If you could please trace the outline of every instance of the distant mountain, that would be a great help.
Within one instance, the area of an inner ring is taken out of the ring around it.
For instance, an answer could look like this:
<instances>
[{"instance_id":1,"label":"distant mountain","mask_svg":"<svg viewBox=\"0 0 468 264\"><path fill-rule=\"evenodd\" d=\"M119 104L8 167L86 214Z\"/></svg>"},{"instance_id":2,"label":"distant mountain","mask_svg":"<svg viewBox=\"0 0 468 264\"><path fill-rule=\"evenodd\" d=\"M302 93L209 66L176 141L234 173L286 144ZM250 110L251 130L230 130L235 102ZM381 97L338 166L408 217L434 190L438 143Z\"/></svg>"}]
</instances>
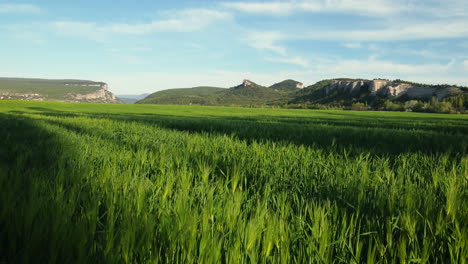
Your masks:
<instances>
[{"instance_id":1,"label":"distant mountain","mask_svg":"<svg viewBox=\"0 0 468 264\"><path fill-rule=\"evenodd\" d=\"M108 85L103 82L98 82L86 80L75 80L69 79L55 80L41 79L19 78L0 78L0 100L23 100L46 101L79 102L117 103L121 103L108 89Z\"/></svg>"},{"instance_id":2,"label":"distant mountain","mask_svg":"<svg viewBox=\"0 0 468 264\"><path fill-rule=\"evenodd\" d=\"M148 96L149 94L150 93L147 93L143 94L122 94L116 95L118 99L127 104L133 104L138 101Z\"/></svg>"},{"instance_id":3,"label":"distant mountain","mask_svg":"<svg viewBox=\"0 0 468 264\"><path fill-rule=\"evenodd\" d=\"M303 88L303 84L292 80L287 80L269 87L262 86L249 80L244 80L242 83L229 89L213 87L200 87L181 89L171 89L157 92L150 95L146 98L137 102L139 104L186 104L209 105L240 105L267 104L286 103L292 96L295 92Z\"/></svg>"},{"instance_id":4,"label":"distant mountain","mask_svg":"<svg viewBox=\"0 0 468 264\"><path fill-rule=\"evenodd\" d=\"M283 107L302 108L322 108L355 109L398 110L436 112L464 112L464 109L468 109L468 88L449 85L431 85L414 83L400 80L393 81L380 79L373 80L341 78L320 81L307 87L300 82L293 80L286 80L267 87L258 84L249 80L245 80L240 84L228 89L216 88L198 87L187 89L174 89L157 92L136 103L158 104L235 105L239 106L266 105L278 105Z\"/></svg>"},{"instance_id":5,"label":"distant mountain","mask_svg":"<svg viewBox=\"0 0 468 264\"><path fill-rule=\"evenodd\" d=\"M271 102L275 102L285 97L285 93L280 91L276 91L272 89L257 84L249 80L244 80L241 84L226 90L221 95L219 102L222 104L229 105L229 104L240 105L263 104Z\"/></svg>"},{"instance_id":6,"label":"distant mountain","mask_svg":"<svg viewBox=\"0 0 468 264\"><path fill-rule=\"evenodd\" d=\"M225 88L202 86L203 87L185 88L171 89L167 90L159 91L149 95L145 98L136 102L138 104L175 104L188 105L192 104L203 105L215 105L219 103L219 93L225 90Z\"/></svg>"},{"instance_id":7,"label":"distant mountain","mask_svg":"<svg viewBox=\"0 0 468 264\"><path fill-rule=\"evenodd\" d=\"M290 92L297 92L299 88L300 89L304 89L305 87L303 83L295 81L295 80L288 79L288 80L283 81L275 84L269 87L271 89L279 91Z\"/></svg>"}]
</instances>

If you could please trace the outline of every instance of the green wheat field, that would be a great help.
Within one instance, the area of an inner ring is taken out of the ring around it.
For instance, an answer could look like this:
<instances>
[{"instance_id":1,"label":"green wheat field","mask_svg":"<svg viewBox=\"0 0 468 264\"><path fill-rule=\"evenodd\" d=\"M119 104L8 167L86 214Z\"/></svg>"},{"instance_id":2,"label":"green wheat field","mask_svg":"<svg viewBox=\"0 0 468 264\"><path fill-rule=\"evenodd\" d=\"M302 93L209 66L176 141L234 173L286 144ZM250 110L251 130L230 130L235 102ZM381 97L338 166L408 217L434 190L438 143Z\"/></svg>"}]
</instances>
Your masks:
<instances>
[{"instance_id":1,"label":"green wheat field","mask_svg":"<svg viewBox=\"0 0 468 264\"><path fill-rule=\"evenodd\" d=\"M414 113L294 110L187 106L78 104L40 102L1 101L0 106L0 263L468 263L468 116Z\"/></svg>"}]
</instances>

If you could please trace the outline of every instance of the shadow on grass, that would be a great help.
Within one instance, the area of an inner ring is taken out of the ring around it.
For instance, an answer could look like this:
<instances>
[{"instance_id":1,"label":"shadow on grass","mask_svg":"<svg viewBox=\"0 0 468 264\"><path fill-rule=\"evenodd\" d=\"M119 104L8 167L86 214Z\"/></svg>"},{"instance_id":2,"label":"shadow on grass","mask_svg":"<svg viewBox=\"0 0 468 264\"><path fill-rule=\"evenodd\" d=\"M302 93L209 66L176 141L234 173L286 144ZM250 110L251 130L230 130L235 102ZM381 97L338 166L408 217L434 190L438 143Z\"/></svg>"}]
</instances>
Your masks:
<instances>
[{"instance_id":1,"label":"shadow on grass","mask_svg":"<svg viewBox=\"0 0 468 264\"><path fill-rule=\"evenodd\" d=\"M66 112L54 112L38 113L42 115L67 118L80 116L100 120L115 120L123 122L133 122L193 133L233 134L239 138L250 141L267 141L284 142L316 146L324 150L339 154L346 149L349 157L370 154L389 156L409 152L424 152L436 155L441 154L452 155L454 165L464 155L466 148L466 141L462 141L462 136L428 131L417 131L398 129L367 128L326 125L319 125L305 126L301 124L287 123L263 123L256 119L217 117L206 117L202 118L147 114L122 114L82 113L78 115ZM339 190L329 186L311 186L305 181L299 188L296 179L286 177L282 180L275 183L274 189L280 193L284 191L291 192L299 190L302 196L308 199L317 199L321 201L333 201L341 208L351 213L355 212L355 207L351 206L357 199L357 194L363 192L361 185L347 186ZM99 137L113 144L119 145L124 144L135 150L146 147L137 142L122 142L114 131L103 132L92 128L69 123L60 119L42 119L52 125L63 127L73 133ZM382 204L386 201L382 193L366 191L367 202L361 202L361 213L367 215L370 219L381 214L382 217L390 214L385 207L379 209L375 207L374 201L379 200ZM259 188L263 188L262 182L256 183L257 178L262 179L254 175L248 182ZM393 163L392 168L397 169L399 165ZM292 136L289 131L296 131ZM391 157L390 162L396 161ZM228 171L224 167L222 171Z\"/></svg>"},{"instance_id":2,"label":"shadow on grass","mask_svg":"<svg viewBox=\"0 0 468 264\"><path fill-rule=\"evenodd\" d=\"M123 113L67 112L35 107L30 109L38 112L34 114L59 117L82 117L140 123L148 125L154 125L165 128L196 133L200 132L233 135L238 138L249 141L264 141L283 142L316 147L331 151L346 149L352 154L369 153L379 155L393 155L410 152L419 152L431 154L447 153L453 156L464 155L468 148L468 129L467 120L457 119L437 119L421 115L421 117L390 117L380 116L376 117L359 115L353 112L342 114L347 118L303 117L268 116L250 117L231 117L210 115L197 117L193 116L167 115L144 113ZM338 113L329 113L334 115Z\"/></svg>"},{"instance_id":3,"label":"shadow on grass","mask_svg":"<svg viewBox=\"0 0 468 264\"><path fill-rule=\"evenodd\" d=\"M69 205L65 203L60 203L63 207L55 206L54 195L67 186L57 179L54 172L64 160L64 155L76 153L72 146L65 145L67 133L56 135L41 128L41 124L55 125L79 134L90 134L92 132L77 125L71 125L58 119L51 120L22 117L22 112L15 112L15 115L0 114L0 137L6 140L0 141L0 184L1 188L0 217L0 261L4 260L8 263L27 262L49 263L53 255L57 262L69 263L87 259L82 255L92 251L87 245L96 245L88 229L80 230L78 222L83 212L75 212L71 218L55 218L65 213ZM318 146L325 149L338 148L353 148L359 153L368 152L379 154L395 154L413 151L437 153L466 153L466 139L456 133L450 134L430 130L414 131L410 129L350 126L337 125L331 120L326 120L331 124L306 124L283 121L267 120L259 120L255 118L209 117L197 117L145 114L114 113L110 114L96 113L78 113L55 111L42 108L33 114L66 118L85 117L100 120L113 120L125 122L133 122L193 133L206 132L216 134L233 134L239 138L251 141L261 140ZM317 187L315 191L310 191L308 199L317 199L321 201L331 201L351 212L356 211L347 204L357 201L361 186L357 181L355 185L345 185L341 191L332 186ZM384 197L383 193L370 190L360 212L368 215L369 219L388 216L390 213L384 209L376 211L375 200ZM291 188L289 184L282 184L278 179L278 193ZM101 135L114 144L120 144L112 134L112 130L109 135ZM314 187L305 185L302 190L289 190L302 195ZM88 244L84 243L77 249L78 242L87 240L92 241ZM44 191L37 193L37 188L43 186ZM90 195L90 201L97 197ZM169 232L172 230L164 230L160 232ZM82 209L89 205L83 204ZM39 182L43 184L33 185Z\"/></svg>"},{"instance_id":4,"label":"shadow on grass","mask_svg":"<svg viewBox=\"0 0 468 264\"><path fill-rule=\"evenodd\" d=\"M66 206L69 202L69 189L75 184L81 172L67 168L73 167L73 157L76 152L72 145L68 144L56 135L46 130L40 125L40 121L27 117L0 113L0 177L0 263L73 263L84 261L87 256L82 255L83 238L90 235L83 234L82 223L72 221L75 208L71 206ZM83 194L87 188L82 188Z\"/></svg>"}]
</instances>

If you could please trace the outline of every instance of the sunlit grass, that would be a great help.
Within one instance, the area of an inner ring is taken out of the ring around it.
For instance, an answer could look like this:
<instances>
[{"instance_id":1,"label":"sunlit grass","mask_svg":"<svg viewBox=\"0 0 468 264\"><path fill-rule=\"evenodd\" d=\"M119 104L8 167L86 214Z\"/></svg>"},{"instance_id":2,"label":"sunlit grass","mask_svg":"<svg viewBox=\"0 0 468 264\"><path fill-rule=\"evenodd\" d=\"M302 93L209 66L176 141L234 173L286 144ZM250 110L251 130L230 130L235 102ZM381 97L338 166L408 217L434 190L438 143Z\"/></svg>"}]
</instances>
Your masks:
<instances>
[{"instance_id":1,"label":"sunlit grass","mask_svg":"<svg viewBox=\"0 0 468 264\"><path fill-rule=\"evenodd\" d=\"M52 263L369 263L464 263L468 257L468 183L467 130L468 118L458 115L258 109L210 107L141 106L14 102L0 102L0 258L8 263L27 262Z\"/></svg>"}]
</instances>

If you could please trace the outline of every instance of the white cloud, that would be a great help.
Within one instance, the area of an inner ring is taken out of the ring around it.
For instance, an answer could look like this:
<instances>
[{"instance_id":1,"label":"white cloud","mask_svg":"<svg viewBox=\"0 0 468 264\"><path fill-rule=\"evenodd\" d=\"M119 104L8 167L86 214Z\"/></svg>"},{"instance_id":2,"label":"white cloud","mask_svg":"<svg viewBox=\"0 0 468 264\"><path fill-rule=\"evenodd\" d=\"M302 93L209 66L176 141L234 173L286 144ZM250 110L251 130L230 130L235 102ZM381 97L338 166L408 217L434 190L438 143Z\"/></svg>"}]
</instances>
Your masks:
<instances>
[{"instance_id":1,"label":"white cloud","mask_svg":"<svg viewBox=\"0 0 468 264\"><path fill-rule=\"evenodd\" d=\"M411 76L426 75L430 76L436 73L441 73L449 71L455 64L454 60L446 64L407 64L375 59L371 57L367 60L341 60L332 65L317 65L315 68L316 72L329 75L332 74L349 76L363 75L368 78L373 78L389 76Z\"/></svg>"},{"instance_id":2,"label":"white cloud","mask_svg":"<svg viewBox=\"0 0 468 264\"><path fill-rule=\"evenodd\" d=\"M343 46L350 49L355 49L360 48L362 47L361 43L357 42L352 42L350 43L344 43Z\"/></svg>"},{"instance_id":3,"label":"white cloud","mask_svg":"<svg viewBox=\"0 0 468 264\"><path fill-rule=\"evenodd\" d=\"M383 15L397 12L401 10L401 5L385 0L325 0L313 1L309 0L309 1L259 2L223 2L221 6L242 12L251 13L271 15L290 15L296 12L355 12L364 15Z\"/></svg>"},{"instance_id":4,"label":"white cloud","mask_svg":"<svg viewBox=\"0 0 468 264\"><path fill-rule=\"evenodd\" d=\"M309 68L310 66L310 65L309 61L301 57L282 57L280 58L267 58L267 61L276 62L300 66L304 68Z\"/></svg>"},{"instance_id":5,"label":"white cloud","mask_svg":"<svg viewBox=\"0 0 468 264\"><path fill-rule=\"evenodd\" d=\"M340 39L357 40L382 41L410 40L427 39L439 39L465 37L468 36L468 21L464 20L457 20L455 21L412 24L399 25L383 29L369 30L362 30L343 32L324 32L318 37L332 39L342 38ZM310 34L311 37L317 35L313 34Z\"/></svg>"},{"instance_id":6,"label":"white cloud","mask_svg":"<svg viewBox=\"0 0 468 264\"><path fill-rule=\"evenodd\" d=\"M463 59L463 56L456 51L453 51L449 48L441 46L441 47L430 48L420 47L414 48L410 48L406 46L397 46L390 48L381 48L380 51L387 54L392 53L408 56L407 55L420 57L425 59L444 60L448 60L457 58L458 59ZM433 46L429 44L428 46Z\"/></svg>"},{"instance_id":7,"label":"white cloud","mask_svg":"<svg viewBox=\"0 0 468 264\"><path fill-rule=\"evenodd\" d=\"M160 32L190 32L200 30L210 25L221 21L225 21L231 18L230 13L206 9L190 9L171 13L170 17L166 19L152 21L148 23L144 23L124 24L120 23L110 24L99 24L91 22L69 21L57 21L50 23L50 27L56 32L60 34L67 35L85 37L98 41L106 41L113 35L145 35Z\"/></svg>"},{"instance_id":8,"label":"white cloud","mask_svg":"<svg viewBox=\"0 0 468 264\"><path fill-rule=\"evenodd\" d=\"M441 39L464 38L468 37L468 19L457 19L455 20L446 20L434 22L420 23L409 23L393 24L390 26L382 28L344 31L331 29L326 31L320 30L313 30L306 32L287 32L276 31L269 39L269 32L263 33L259 32L254 34L259 35L259 39L269 40L271 43L284 40L306 40L329 41L337 41L344 42L345 47L349 48L352 46L357 47L357 43L374 42L399 41L433 39Z\"/></svg>"},{"instance_id":9,"label":"white cloud","mask_svg":"<svg viewBox=\"0 0 468 264\"><path fill-rule=\"evenodd\" d=\"M359 14L366 15L377 16L386 15L394 13L401 12L403 7L398 1L378 0L324 0L323 3L323 11L336 12L355 12Z\"/></svg>"},{"instance_id":10,"label":"white cloud","mask_svg":"<svg viewBox=\"0 0 468 264\"><path fill-rule=\"evenodd\" d=\"M371 51L375 54L392 53L408 54L422 57L428 59L450 59L457 58L462 60L466 58L459 55L455 55L449 51L434 51L426 49L412 50L402 47L397 47L390 51L375 44L382 42L395 42L411 40L432 39L439 39L462 38L468 36L468 21L457 19L458 20L440 21L430 23L408 24L400 24L392 25L386 28L367 30L341 31L332 30L326 31L311 31L307 32L281 31L253 32L248 33L244 43L256 49L272 52L280 57L276 58L267 57L266 60L296 65L309 69L309 62L296 56L289 56L294 51L289 51L286 46L282 44L285 41L299 41L303 40L332 41L344 43L343 46L350 49L355 49L362 48ZM414 72L415 69L422 69L422 65L416 68L402 64L381 63L375 66L376 57L368 59L372 60L372 64L367 64L401 74L405 72ZM347 61L349 67L362 67L353 64L352 61ZM386 73L382 70L376 77ZM320 61L321 64L327 65L327 61ZM346 66L341 69L346 73ZM374 70L373 66L368 70ZM361 61L355 64L361 64Z\"/></svg>"},{"instance_id":11,"label":"white cloud","mask_svg":"<svg viewBox=\"0 0 468 264\"><path fill-rule=\"evenodd\" d=\"M282 40L287 37L281 33L277 32L253 32L248 34L244 41L248 45L253 48L261 50L265 50L273 52L279 55L286 56L287 54L286 49L282 46L276 43L277 41Z\"/></svg>"},{"instance_id":12,"label":"white cloud","mask_svg":"<svg viewBox=\"0 0 468 264\"><path fill-rule=\"evenodd\" d=\"M13 14L19 13L32 14L41 12L41 9L37 6L29 4L15 4L3 3L5 4L0 4L0 13L15 13Z\"/></svg>"},{"instance_id":13,"label":"white cloud","mask_svg":"<svg viewBox=\"0 0 468 264\"><path fill-rule=\"evenodd\" d=\"M71 21L57 21L55 22L51 22L49 25L54 32L61 35L77 37L91 39L100 42L105 42L109 38L108 33L102 28L95 23L91 23Z\"/></svg>"},{"instance_id":14,"label":"white cloud","mask_svg":"<svg viewBox=\"0 0 468 264\"><path fill-rule=\"evenodd\" d=\"M12 35L14 38L27 43L39 45L44 45L48 43L47 39L39 33L29 32L17 32Z\"/></svg>"},{"instance_id":15,"label":"white cloud","mask_svg":"<svg viewBox=\"0 0 468 264\"><path fill-rule=\"evenodd\" d=\"M302 0L296 1L291 0L287 1L279 1L269 2L259 1L255 2L245 1L237 1L223 2L221 6L241 12L255 14L281 16L292 15L298 12L344 13L356 15L375 16L404 15L410 15L412 16L421 14L433 17L466 17L468 13L467 3L466 0L446 0L442 1L434 0L414 0L410 1L406 0Z\"/></svg>"},{"instance_id":16,"label":"white cloud","mask_svg":"<svg viewBox=\"0 0 468 264\"><path fill-rule=\"evenodd\" d=\"M302 4L289 2L228 2L221 4L225 7L239 11L249 13L256 13L276 15L286 15L290 14L296 10L301 8ZM303 6L303 8L313 9L320 10L320 6L309 5L311 6Z\"/></svg>"},{"instance_id":17,"label":"white cloud","mask_svg":"<svg viewBox=\"0 0 468 264\"><path fill-rule=\"evenodd\" d=\"M407 4L411 12L415 14L424 14L430 16L431 18L462 17L466 17L468 14L468 2L465 0L444 0L442 1L438 0L417 0L413 2L408 2Z\"/></svg>"},{"instance_id":18,"label":"white cloud","mask_svg":"<svg viewBox=\"0 0 468 264\"><path fill-rule=\"evenodd\" d=\"M301 57L294 56L290 56L286 48L276 42L283 40L287 38L284 34L277 32L272 32L252 32L248 34L244 41L247 45L253 48L270 52L271 52L281 57L269 57L265 59L268 61L294 65L299 66L306 68L310 66L309 61Z\"/></svg>"},{"instance_id":19,"label":"white cloud","mask_svg":"<svg viewBox=\"0 0 468 264\"><path fill-rule=\"evenodd\" d=\"M5 25L0 25L0 31L5 31L0 33L4 37L8 37L13 39L18 40L24 43L29 43L39 45L45 45L48 41L44 34L41 27L33 24L7 24Z\"/></svg>"},{"instance_id":20,"label":"white cloud","mask_svg":"<svg viewBox=\"0 0 468 264\"><path fill-rule=\"evenodd\" d=\"M187 32L199 30L213 23L229 19L231 17L229 13L214 10L204 9L189 9L173 13L171 18L164 20L152 21L151 23L135 24L115 24L108 27L107 29L114 33L129 34L133 34L140 35L163 31L168 31Z\"/></svg>"},{"instance_id":21,"label":"white cloud","mask_svg":"<svg viewBox=\"0 0 468 264\"><path fill-rule=\"evenodd\" d=\"M463 63L465 70L468 71L468 60L464 60Z\"/></svg>"}]
</instances>

